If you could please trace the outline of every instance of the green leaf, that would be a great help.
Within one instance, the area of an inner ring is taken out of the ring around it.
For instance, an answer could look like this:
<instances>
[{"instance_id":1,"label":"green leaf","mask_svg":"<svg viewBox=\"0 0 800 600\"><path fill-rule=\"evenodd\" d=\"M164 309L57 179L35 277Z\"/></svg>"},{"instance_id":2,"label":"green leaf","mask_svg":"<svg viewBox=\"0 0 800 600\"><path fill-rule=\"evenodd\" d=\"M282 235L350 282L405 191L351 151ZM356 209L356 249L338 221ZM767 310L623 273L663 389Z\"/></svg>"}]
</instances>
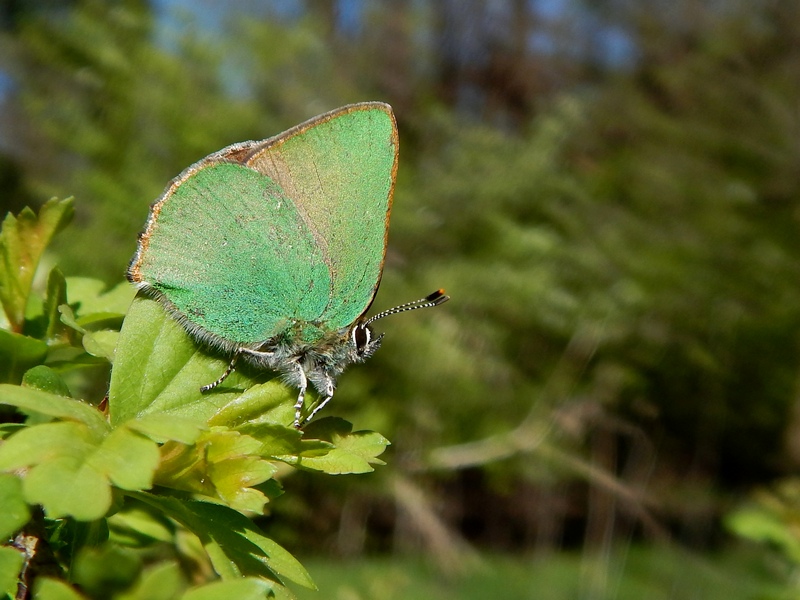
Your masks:
<instances>
[{"instance_id":1,"label":"green leaf","mask_svg":"<svg viewBox=\"0 0 800 600\"><path fill-rule=\"evenodd\" d=\"M174 535L174 527L165 517L157 516L137 506L129 507L130 503L126 503L126 507L111 516L107 519L112 541L116 541L124 545L132 546L147 545L153 541L172 542Z\"/></svg>"},{"instance_id":2,"label":"green leaf","mask_svg":"<svg viewBox=\"0 0 800 600\"><path fill-rule=\"evenodd\" d=\"M202 423L193 419L161 414L149 414L126 422L124 426L141 433L160 443L172 440L186 444L194 444L206 428Z\"/></svg>"},{"instance_id":3,"label":"green leaf","mask_svg":"<svg viewBox=\"0 0 800 600\"><path fill-rule=\"evenodd\" d=\"M69 422L54 422L29 427L11 436L0 448L0 470L8 471L28 467L23 484L25 499L30 504L41 504L50 519L68 515L83 522L101 518L111 507L112 496L110 482L122 489L135 490L150 488L160 457L157 445L152 441L121 426L110 433L93 431L83 423Z\"/></svg>"},{"instance_id":4,"label":"green leaf","mask_svg":"<svg viewBox=\"0 0 800 600\"><path fill-rule=\"evenodd\" d=\"M200 538L216 570L224 579L250 575L269 579L281 584L284 578L311 589L316 589L308 573L292 555L265 535L247 518L238 512L225 506L204 502L160 497L139 492L135 494L137 498L160 509L191 531Z\"/></svg>"},{"instance_id":5,"label":"green leaf","mask_svg":"<svg viewBox=\"0 0 800 600\"><path fill-rule=\"evenodd\" d=\"M70 578L82 590L94 598L105 598L116 597L116 593L134 586L141 572L143 559L142 554L131 549L108 543L104 543L96 546L85 546L80 549L72 565L70 572Z\"/></svg>"},{"instance_id":6,"label":"green leaf","mask_svg":"<svg viewBox=\"0 0 800 600\"><path fill-rule=\"evenodd\" d=\"M22 382L22 387L37 390L61 397L71 397L71 393L67 385L58 373L49 367L44 365L39 365L27 371L24 376Z\"/></svg>"},{"instance_id":7,"label":"green leaf","mask_svg":"<svg viewBox=\"0 0 800 600\"><path fill-rule=\"evenodd\" d=\"M321 471L330 474L343 474L364 473L373 471L372 465L386 464L376 457L383 453L390 442L378 433L367 431L351 432L352 424L338 418L329 417L312 423L306 427L305 433L307 437L317 437L332 444L333 448L321 453L319 445L314 443L315 440L304 440L303 444L309 444L309 450L302 452L298 458L289 457L280 458L298 467Z\"/></svg>"},{"instance_id":8,"label":"green leaf","mask_svg":"<svg viewBox=\"0 0 800 600\"><path fill-rule=\"evenodd\" d=\"M276 379L263 384L254 385L222 407L208 420L209 425L224 425L232 427L237 427L246 423L270 423L286 425L291 424L294 418L294 402L297 395Z\"/></svg>"},{"instance_id":9,"label":"green leaf","mask_svg":"<svg viewBox=\"0 0 800 600\"><path fill-rule=\"evenodd\" d=\"M92 463L94 467L107 475L111 482L118 487L125 490L132 490L149 489L152 485L153 476L160 461L160 455L157 444L151 440L125 427L119 427L110 433L102 443Z\"/></svg>"},{"instance_id":10,"label":"green leaf","mask_svg":"<svg viewBox=\"0 0 800 600\"><path fill-rule=\"evenodd\" d=\"M88 354L98 357L105 358L113 363L114 355L116 346L119 336L119 332L111 330L102 330L94 332L87 332L83 334L82 343L84 348Z\"/></svg>"},{"instance_id":11,"label":"green leaf","mask_svg":"<svg viewBox=\"0 0 800 600\"><path fill-rule=\"evenodd\" d=\"M216 380L227 367L227 360L212 357L199 349L175 320L155 301L139 295L133 302L123 325L117 346L109 391L109 410L112 423L116 424L144 414L159 413L196 418L206 421L220 409L242 394L244 389L254 385L257 381L244 376L237 370L220 386L205 394L200 393L200 387Z\"/></svg>"},{"instance_id":12,"label":"green leaf","mask_svg":"<svg viewBox=\"0 0 800 600\"><path fill-rule=\"evenodd\" d=\"M67 279L69 304L76 307L75 313L82 319L94 314L100 314L122 316L127 312L136 293L136 288L127 282L123 282L105 292L106 284L101 280L79 277L71 277Z\"/></svg>"},{"instance_id":13,"label":"green leaf","mask_svg":"<svg viewBox=\"0 0 800 600\"><path fill-rule=\"evenodd\" d=\"M20 408L58 418L79 421L84 423L97 431L107 431L109 427L103 415L94 407L78 400L55 395L34 389L6 384L0 384L0 404L14 405Z\"/></svg>"},{"instance_id":14,"label":"green leaf","mask_svg":"<svg viewBox=\"0 0 800 600\"><path fill-rule=\"evenodd\" d=\"M255 439L235 431L222 428L203 433L194 446L166 444L162 450L164 456L157 474L157 483L162 486L197 493L215 500L220 500L238 510L261 513L268 499L263 493L251 488L271 478L277 470L276 466L262 458L259 454L261 443Z\"/></svg>"},{"instance_id":15,"label":"green leaf","mask_svg":"<svg viewBox=\"0 0 800 600\"><path fill-rule=\"evenodd\" d=\"M7 439L0 449L0 471L10 471L20 469L61 457L81 458L96 445L98 435L92 435L91 430L81 423L64 421L40 424L22 429Z\"/></svg>"},{"instance_id":16,"label":"green leaf","mask_svg":"<svg viewBox=\"0 0 800 600\"><path fill-rule=\"evenodd\" d=\"M37 581L33 600L85 600L85 597L80 594L67 584L61 581L44 577L40 577Z\"/></svg>"},{"instance_id":17,"label":"green leaf","mask_svg":"<svg viewBox=\"0 0 800 600\"><path fill-rule=\"evenodd\" d=\"M90 521L103 517L111 505L111 491L104 477L86 465L86 461L67 458L59 458L36 466L26 475L24 488L27 501L32 504L41 504L49 518L55 519L70 515L80 521Z\"/></svg>"},{"instance_id":18,"label":"green leaf","mask_svg":"<svg viewBox=\"0 0 800 600\"><path fill-rule=\"evenodd\" d=\"M302 433L293 427L269 423L248 423L235 429L240 432L258 440L261 444L259 453L265 457L277 457L285 455L298 454L305 448L301 445Z\"/></svg>"},{"instance_id":19,"label":"green leaf","mask_svg":"<svg viewBox=\"0 0 800 600\"><path fill-rule=\"evenodd\" d=\"M43 303L43 314L46 326L45 333L45 339L49 341L58 339L71 340L72 336L72 331L61 322L58 306L67 303L67 291L65 277L57 267L51 270L48 279L45 299Z\"/></svg>"},{"instance_id":20,"label":"green leaf","mask_svg":"<svg viewBox=\"0 0 800 600\"><path fill-rule=\"evenodd\" d=\"M9 474L0 474L0 508L0 539L6 539L12 536L30 520L30 511L23 494L22 482L17 476Z\"/></svg>"},{"instance_id":21,"label":"green leaf","mask_svg":"<svg viewBox=\"0 0 800 600\"><path fill-rule=\"evenodd\" d=\"M233 508L240 511L250 511L256 513L261 513L268 499L264 494L252 488L272 478L278 470L276 466L256 456L244 456L224 460L210 465L209 474L219 495Z\"/></svg>"},{"instance_id":22,"label":"green leaf","mask_svg":"<svg viewBox=\"0 0 800 600\"><path fill-rule=\"evenodd\" d=\"M205 455L210 462L217 462L228 459L243 456L257 454L262 445L254 438L226 428L216 428L204 434L205 442L207 445Z\"/></svg>"},{"instance_id":23,"label":"green leaf","mask_svg":"<svg viewBox=\"0 0 800 600\"><path fill-rule=\"evenodd\" d=\"M48 352L48 347L45 342L20 334L0 329L0 382L19 383L24 373L31 368L44 362Z\"/></svg>"},{"instance_id":24,"label":"green leaf","mask_svg":"<svg viewBox=\"0 0 800 600\"><path fill-rule=\"evenodd\" d=\"M78 323L72 307L67 304L62 304L57 307L60 314L60 321L68 327L82 334L85 333L85 329Z\"/></svg>"},{"instance_id":25,"label":"green leaf","mask_svg":"<svg viewBox=\"0 0 800 600\"><path fill-rule=\"evenodd\" d=\"M74 214L74 208L71 199L62 200L52 199L41 207L38 216L29 208L23 209L16 218L10 212L4 219L0 233L0 300L13 331L18 333L22 331L25 318L25 312L34 276L42 255L53 236L69 222Z\"/></svg>"},{"instance_id":26,"label":"green leaf","mask_svg":"<svg viewBox=\"0 0 800 600\"><path fill-rule=\"evenodd\" d=\"M0 549L0 597L6 594L11 598L16 598L18 586L19 577L25 558L22 552L12 547L2 546Z\"/></svg>"},{"instance_id":27,"label":"green leaf","mask_svg":"<svg viewBox=\"0 0 800 600\"><path fill-rule=\"evenodd\" d=\"M781 519L779 514L760 506L745 506L728 515L726 519L726 526L740 536L757 542L766 543L778 548L796 564L800 564L800 541L793 529L787 526L787 522Z\"/></svg>"},{"instance_id":28,"label":"green leaf","mask_svg":"<svg viewBox=\"0 0 800 600\"><path fill-rule=\"evenodd\" d=\"M274 590L274 585L269 582L259 579L250 577L236 580L220 581L187 591L180 600L219 600L225 598L240 600L262 600L267 597L270 592Z\"/></svg>"},{"instance_id":29,"label":"green leaf","mask_svg":"<svg viewBox=\"0 0 800 600\"><path fill-rule=\"evenodd\" d=\"M163 562L145 570L140 579L131 591L115 596L115 600L173 600L186 585L179 565L174 562ZM238 598L238 596L226 596L230 598Z\"/></svg>"}]
</instances>

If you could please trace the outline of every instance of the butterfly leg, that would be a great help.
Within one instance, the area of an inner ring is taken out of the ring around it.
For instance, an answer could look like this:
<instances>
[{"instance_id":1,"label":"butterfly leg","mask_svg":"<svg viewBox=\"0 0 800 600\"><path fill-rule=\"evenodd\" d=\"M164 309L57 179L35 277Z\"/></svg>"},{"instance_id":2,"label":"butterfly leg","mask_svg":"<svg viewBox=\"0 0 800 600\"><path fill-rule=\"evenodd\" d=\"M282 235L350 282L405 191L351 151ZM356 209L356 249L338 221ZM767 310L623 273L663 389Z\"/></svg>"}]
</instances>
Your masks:
<instances>
[{"instance_id":1,"label":"butterfly leg","mask_svg":"<svg viewBox=\"0 0 800 600\"><path fill-rule=\"evenodd\" d=\"M295 429L300 429L301 427L302 410L304 403L305 394L308 386L308 381L305 373L299 363L295 363L295 364L297 370L299 391L297 400L294 406L295 410L295 419L293 425ZM307 419L302 422L307 422Z\"/></svg>"},{"instance_id":2,"label":"butterfly leg","mask_svg":"<svg viewBox=\"0 0 800 600\"><path fill-rule=\"evenodd\" d=\"M233 371L235 369L236 363L241 353L237 351L233 356L228 367L224 373L215 381L209 384L205 385L200 388L201 393L207 392L215 388L223 382Z\"/></svg>"},{"instance_id":3,"label":"butterfly leg","mask_svg":"<svg viewBox=\"0 0 800 600\"><path fill-rule=\"evenodd\" d=\"M313 410L303 422L303 425L311 421L316 414L331 400L334 394L335 388L333 381L329 378L326 377L325 382L325 397Z\"/></svg>"}]
</instances>

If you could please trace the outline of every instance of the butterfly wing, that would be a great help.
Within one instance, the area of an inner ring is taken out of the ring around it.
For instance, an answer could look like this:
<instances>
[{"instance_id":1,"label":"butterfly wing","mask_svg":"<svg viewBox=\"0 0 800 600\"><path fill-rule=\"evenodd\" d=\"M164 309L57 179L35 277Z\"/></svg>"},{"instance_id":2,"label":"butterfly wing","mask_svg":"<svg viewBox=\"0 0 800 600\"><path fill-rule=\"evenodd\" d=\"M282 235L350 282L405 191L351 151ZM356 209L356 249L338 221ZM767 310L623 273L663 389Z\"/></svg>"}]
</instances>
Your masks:
<instances>
[{"instance_id":1,"label":"butterfly wing","mask_svg":"<svg viewBox=\"0 0 800 600\"><path fill-rule=\"evenodd\" d=\"M224 345L250 344L271 338L293 319L305 319L324 310L328 294L309 293L313 288L328 289L330 276L323 255L294 205L273 181L242 165L212 162L196 170L154 205L147 229L140 239L140 247L131 269L131 280L139 282L162 298L189 330Z\"/></svg>"},{"instance_id":2,"label":"butterfly wing","mask_svg":"<svg viewBox=\"0 0 800 600\"><path fill-rule=\"evenodd\" d=\"M368 309L380 281L397 159L397 131L390 107L377 102L348 106L320 116L264 142L246 142L221 150L184 171L154 205L129 271L129 279L160 298L189 331L211 342L227 348L266 341L285 331L291 322L323 323L328 330L347 326Z\"/></svg>"},{"instance_id":3,"label":"butterfly wing","mask_svg":"<svg viewBox=\"0 0 800 600\"><path fill-rule=\"evenodd\" d=\"M245 163L278 183L288 196L292 198L323 254L331 278L326 305L316 318L334 329L349 326L369 308L379 285L384 261L389 218L398 159L398 137L395 120L390 107L382 103L372 102L347 106L318 117L266 142L246 159Z\"/></svg>"}]
</instances>

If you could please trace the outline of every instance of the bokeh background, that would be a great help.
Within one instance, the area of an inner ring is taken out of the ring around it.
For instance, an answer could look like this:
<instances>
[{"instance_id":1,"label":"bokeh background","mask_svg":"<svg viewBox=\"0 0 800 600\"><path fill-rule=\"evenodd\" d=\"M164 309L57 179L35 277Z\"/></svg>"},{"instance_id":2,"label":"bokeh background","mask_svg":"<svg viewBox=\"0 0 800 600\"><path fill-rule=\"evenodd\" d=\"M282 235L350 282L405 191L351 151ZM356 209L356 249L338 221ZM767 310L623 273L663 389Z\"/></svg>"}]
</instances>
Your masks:
<instances>
[{"instance_id":1,"label":"bokeh background","mask_svg":"<svg viewBox=\"0 0 800 600\"><path fill-rule=\"evenodd\" d=\"M790 0L337 0L198 0L6 0L0 4L0 206L2 212L40 205L51 196L76 197L77 222L61 235L49 259L69 274L120 282L152 200L187 165L232 142L268 137L317 114L357 100L383 100L394 106L400 128L401 158L384 280L375 307L385 308L445 287L454 300L443 307L381 321L385 346L369 363L346 372L329 411L392 439L387 465L370 476L331 478L292 476L263 526L308 566L323 591L301 598L676 598L797 598L800 556L800 407L798 395L800 292L800 3ZM102 389L107 374L95 373L85 389Z\"/></svg>"}]
</instances>

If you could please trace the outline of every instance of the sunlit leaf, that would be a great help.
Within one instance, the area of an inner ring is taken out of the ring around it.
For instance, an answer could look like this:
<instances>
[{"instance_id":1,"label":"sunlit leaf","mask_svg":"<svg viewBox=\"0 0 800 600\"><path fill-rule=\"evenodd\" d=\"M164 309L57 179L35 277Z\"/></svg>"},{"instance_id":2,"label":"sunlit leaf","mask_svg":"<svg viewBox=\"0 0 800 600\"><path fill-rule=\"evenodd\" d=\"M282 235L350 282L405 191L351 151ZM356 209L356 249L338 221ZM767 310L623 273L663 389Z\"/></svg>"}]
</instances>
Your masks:
<instances>
[{"instance_id":1,"label":"sunlit leaf","mask_svg":"<svg viewBox=\"0 0 800 600\"><path fill-rule=\"evenodd\" d=\"M8 438L0 448L0 470L10 471L28 467L23 482L23 491L28 504L41 504L51 519L67 515L79 520L93 520L102 517L111 506L111 483L123 489L136 490L149 488L160 457L156 443L123 427L118 428L110 432L93 430L79 422L56 422L37 425L22 430Z\"/></svg>"},{"instance_id":2,"label":"sunlit leaf","mask_svg":"<svg viewBox=\"0 0 800 600\"><path fill-rule=\"evenodd\" d=\"M217 379L227 367L227 360L213 357L203 352L157 302L138 296L131 306L122 328L116 350L109 392L109 410L112 423L118 423L143 414L160 413L206 420L255 382L235 372L220 386L208 393L201 394L200 387Z\"/></svg>"},{"instance_id":3,"label":"sunlit leaf","mask_svg":"<svg viewBox=\"0 0 800 600\"><path fill-rule=\"evenodd\" d=\"M81 320L95 314L101 314L109 317L113 315L122 316L126 313L136 293L135 287L126 282L122 282L107 291L105 282L96 279L77 277L67 278L69 304L76 306L76 313Z\"/></svg>"},{"instance_id":4,"label":"sunlit leaf","mask_svg":"<svg viewBox=\"0 0 800 600\"><path fill-rule=\"evenodd\" d=\"M290 457L282 457L289 463L299 467L321 471L331 474L366 473L374 470L372 466L386 464L376 457L383 453L390 442L378 433L366 431L352 432L352 425L341 419L330 417L312 423L306 427L305 436L312 439L303 442L309 445L309 449L302 452L298 458ZM327 450L315 442L314 437L318 437L322 441L330 443L333 447Z\"/></svg>"},{"instance_id":5,"label":"sunlit leaf","mask_svg":"<svg viewBox=\"0 0 800 600\"><path fill-rule=\"evenodd\" d=\"M245 390L242 394L220 408L209 420L209 425L224 425L235 427L248 423L268 423L288 425L292 423L294 416L294 402L297 396L282 383L276 379L263 384L254 385Z\"/></svg>"},{"instance_id":6,"label":"sunlit leaf","mask_svg":"<svg viewBox=\"0 0 800 600\"><path fill-rule=\"evenodd\" d=\"M13 330L18 333L22 331L27 303L35 273L42 255L53 236L71 220L74 214L72 199L60 200L52 199L43 205L37 215L29 208L23 209L16 217L9 213L4 219L0 233L0 300Z\"/></svg>"}]
</instances>

